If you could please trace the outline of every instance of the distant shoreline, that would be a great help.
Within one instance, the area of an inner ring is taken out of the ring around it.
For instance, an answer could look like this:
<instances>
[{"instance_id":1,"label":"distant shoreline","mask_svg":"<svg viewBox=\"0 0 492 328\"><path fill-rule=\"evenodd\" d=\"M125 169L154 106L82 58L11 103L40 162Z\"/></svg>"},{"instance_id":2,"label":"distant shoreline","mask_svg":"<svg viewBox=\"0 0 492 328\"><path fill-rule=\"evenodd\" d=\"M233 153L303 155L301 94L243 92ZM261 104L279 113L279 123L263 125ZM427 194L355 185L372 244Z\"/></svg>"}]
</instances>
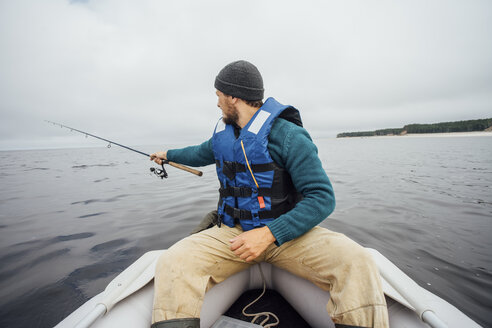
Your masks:
<instances>
[{"instance_id":1,"label":"distant shoreline","mask_svg":"<svg viewBox=\"0 0 492 328\"><path fill-rule=\"evenodd\" d=\"M402 135L413 134L429 134L468 133L487 131L492 131L492 118L486 119L479 119L463 121L445 122L426 124L419 124L415 123L406 125L400 128L387 128L370 131L344 132L337 134L337 138L348 137L382 136Z\"/></svg>"},{"instance_id":2,"label":"distant shoreline","mask_svg":"<svg viewBox=\"0 0 492 328\"><path fill-rule=\"evenodd\" d=\"M379 135L369 136L355 136L337 137L337 139L365 138L391 138L395 137L404 138L411 138L434 137L492 137L492 131L475 131L471 132L458 132L436 133L431 133L409 134L409 133L401 135L397 134L389 135L383 135L377 136Z\"/></svg>"}]
</instances>

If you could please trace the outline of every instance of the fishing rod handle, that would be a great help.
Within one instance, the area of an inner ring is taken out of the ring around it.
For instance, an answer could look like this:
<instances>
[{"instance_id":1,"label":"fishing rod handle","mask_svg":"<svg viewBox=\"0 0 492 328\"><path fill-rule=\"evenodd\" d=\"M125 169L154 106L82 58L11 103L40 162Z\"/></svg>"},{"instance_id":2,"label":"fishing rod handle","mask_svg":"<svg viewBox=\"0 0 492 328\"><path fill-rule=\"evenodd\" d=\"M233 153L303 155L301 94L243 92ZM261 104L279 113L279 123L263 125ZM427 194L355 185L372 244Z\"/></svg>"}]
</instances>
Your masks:
<instances>
[{"instance_id":1,"label":"fishing rod handle","mask_svg":"<svg viewBox=\"0 0 492 328\"><path fill-rule=\"evenodd\" d=\"M198 170L196 170L186 166L173 162L169 161L168 164L176 168L189 172L198 176L202 176L203 174L203 172Z\"/></svg>"}]
</instances>

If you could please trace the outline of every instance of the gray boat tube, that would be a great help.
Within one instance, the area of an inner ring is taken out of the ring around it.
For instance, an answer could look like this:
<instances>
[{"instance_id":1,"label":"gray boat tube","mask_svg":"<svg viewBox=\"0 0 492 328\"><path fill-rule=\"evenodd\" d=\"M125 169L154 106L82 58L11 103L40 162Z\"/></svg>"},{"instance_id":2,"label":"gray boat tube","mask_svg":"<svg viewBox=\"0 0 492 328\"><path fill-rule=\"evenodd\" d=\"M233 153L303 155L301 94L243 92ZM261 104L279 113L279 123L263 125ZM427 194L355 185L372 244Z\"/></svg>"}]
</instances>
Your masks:
<instances>
[{"instance_id":1,"label":"gray boat tube","mask_svg":"<svg viewBox=\"0 0 492 328\"><path fill-rule=\"evenodd\" d=\"M101 317L107 312L107 307L103 304L100 303L96 305L96 306L92 311L79 322L77 324L74 328L86 328L91 326L97 319Z\"/></svg>"},{"instance_id":2,"label":"gray boat tube","mask_svg":"<svg viewBox=\"0 0 492 328\"><path fill-rule=\"evenodd\" d=\"M421 319L426 323L433 328L448 328L448 325L446 324L438 317L436 315L432 310L428 310L424 312L423 312L421 316Z\"/></svg>"},{"instance_id":3,"label":"gray boat tube","mask_svg":"<svg viewBox=\"0 0 492 328\"><path fill-rule=\"evenodd\" d=\"M433 328L448 328L448 325L438 317L433 310L431 305L428 303L424 294L424 289L378 251L374 249L365 248L370 252L378 267L381 275L413 308L414 312L419 316L422 321L428 324Z\"/></svg>"}]
</instances>

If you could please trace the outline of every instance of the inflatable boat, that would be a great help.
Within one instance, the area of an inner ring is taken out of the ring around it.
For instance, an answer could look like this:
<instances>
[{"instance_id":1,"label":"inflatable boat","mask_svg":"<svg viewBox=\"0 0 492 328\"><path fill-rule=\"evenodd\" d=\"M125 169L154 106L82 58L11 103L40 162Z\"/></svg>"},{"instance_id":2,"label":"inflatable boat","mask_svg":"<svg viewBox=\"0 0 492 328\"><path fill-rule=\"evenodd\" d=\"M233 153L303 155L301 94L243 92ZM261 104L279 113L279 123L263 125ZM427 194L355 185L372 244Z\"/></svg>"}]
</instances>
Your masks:
<instances>
[{"instance_id":1,"label":"inflatable boat","mask_svg":"<svg viewBox=\"0 0 492 328\"><path fill-rule=\"evenodd\" d=\"M330 295L310 282L267 263L261 263L252 266L248 269L232 276L212 288L206 293L200 317L201 327L262 327L258 324L239 320L223 315L245 290L266 288L277 291L298 313L313 328L335 327L325 308ZM57 328L88 327L100 328L107 327L123 327L148 328L151 324L151 312L153 304L153 279L157 259L164 250L147 252L109 283L105 290L92 298L72 313L56 326ZM443 327L464 327L471 328L480 326L455 307L417 284L377 250L366 248L371 254L379 267L388 308L390 327L403 327L407 328L428 327L438 328ZM281 321L277 327L282 327Z\"/></svg>"}]
</instances>

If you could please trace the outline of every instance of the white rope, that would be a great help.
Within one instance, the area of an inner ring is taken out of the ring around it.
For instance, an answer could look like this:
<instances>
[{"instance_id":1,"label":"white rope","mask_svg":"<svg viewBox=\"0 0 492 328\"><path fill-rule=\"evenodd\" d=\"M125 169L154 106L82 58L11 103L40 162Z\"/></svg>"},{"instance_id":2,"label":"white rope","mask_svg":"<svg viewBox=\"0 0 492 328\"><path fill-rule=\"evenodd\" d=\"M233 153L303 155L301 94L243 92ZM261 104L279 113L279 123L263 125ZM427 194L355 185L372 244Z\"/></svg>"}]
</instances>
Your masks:
<instances>
[{"instance_id":1,"label":"white rope","mask_svg":"<svg viewBox=\"0 0 492 328\"><path fill-rule=\"evenodd\" d=\"M246 309L255 303L265 294L266 288L266 283L263 272L261 266L261 264L258 264L258 265L262 279L263 285L263 290L259 297L258 297L253 301L244 307L242 311L242 314L248 317L253 317L253 318L250 323L255 323L256 320L262 316L266 316L266 318L259 324L263 327L266 328L275 327L279 324L280 320L279 319L274 313L270 312L264 312L254 313L250 314L246 313ZM270 324L264 325L270 320L270 316L271 316L277 321L275 322Z\"/></svg>"}]
</instances>

